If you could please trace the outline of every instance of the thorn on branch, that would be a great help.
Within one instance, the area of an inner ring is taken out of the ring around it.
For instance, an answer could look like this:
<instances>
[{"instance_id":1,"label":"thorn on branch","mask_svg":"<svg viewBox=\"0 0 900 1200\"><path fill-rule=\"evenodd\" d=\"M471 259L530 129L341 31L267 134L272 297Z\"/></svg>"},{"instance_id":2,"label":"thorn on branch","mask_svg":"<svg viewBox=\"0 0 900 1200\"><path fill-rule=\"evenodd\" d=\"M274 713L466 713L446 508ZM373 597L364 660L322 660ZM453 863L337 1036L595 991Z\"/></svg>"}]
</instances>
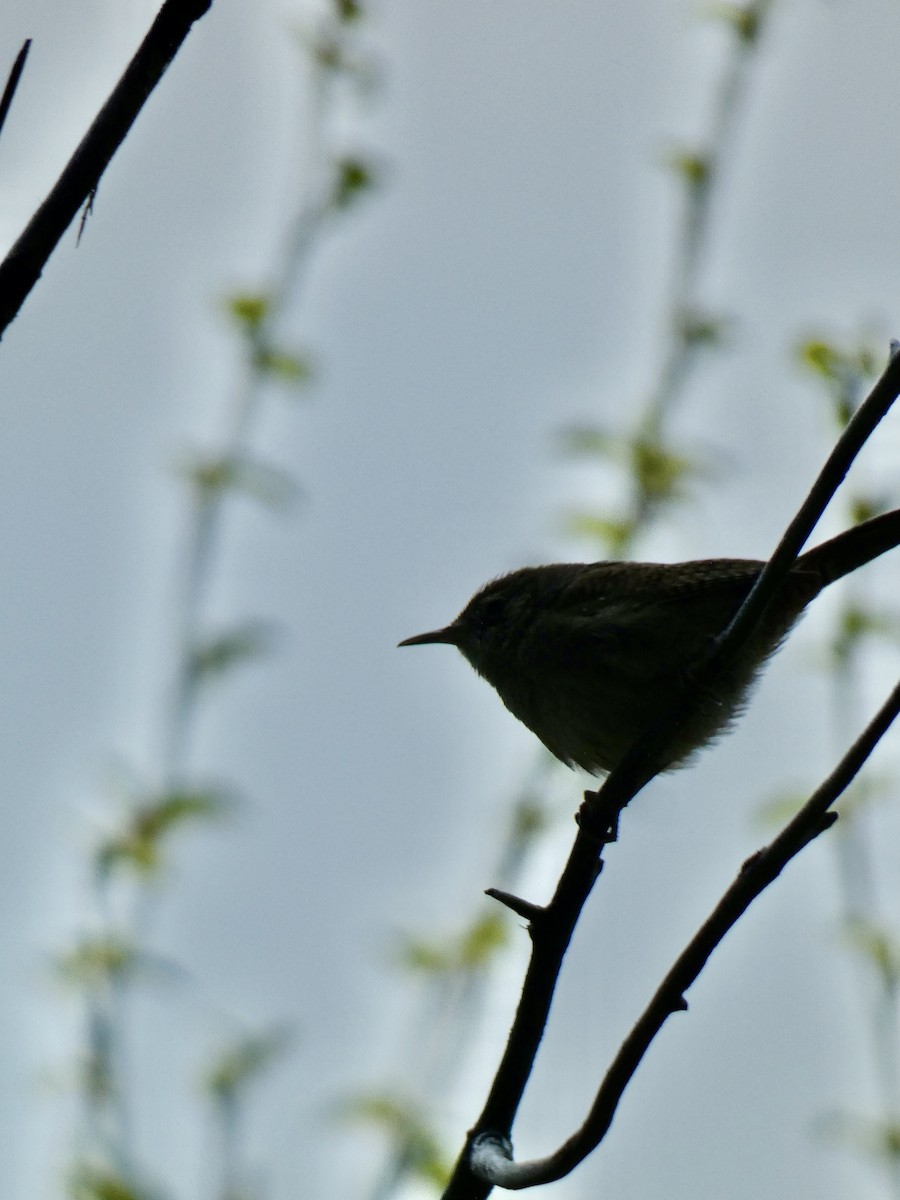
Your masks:
<instances>
[{"instance_id":1,"label":"thorn on branch","mask_svg":"<svg viewBox=\"0 0 900 1200\"><path fill-rule=\"evenodd\" d=\"M80 245L80 242L85 229L87 220L93 213L94 202L97 192L96 186L92 188L82 209L76 241L76 246Z\"/></svg>"},{"instance_id":2,"label":"thorn on branch","mask_svg":"<svg viewBox=\"0 0 900 1200\"><path fill-rule=\"evenodd\" d=\"M839 813L833 810L830 810L823 814L816 831L816 836L827 831L839 820Z\"/></svg>"},{"instance_id":3,"label":"thorn on branch","mask_svg":"<svg viewBox=\"0 0 900 1200\"><path fill-rule=\"evenodd\" d=\"M537 921L543 916L546 910L543 906L537 905L513 894L497 888L487 888L485 894L502 904L530 923Z\"/></svg>"}]
</instances>

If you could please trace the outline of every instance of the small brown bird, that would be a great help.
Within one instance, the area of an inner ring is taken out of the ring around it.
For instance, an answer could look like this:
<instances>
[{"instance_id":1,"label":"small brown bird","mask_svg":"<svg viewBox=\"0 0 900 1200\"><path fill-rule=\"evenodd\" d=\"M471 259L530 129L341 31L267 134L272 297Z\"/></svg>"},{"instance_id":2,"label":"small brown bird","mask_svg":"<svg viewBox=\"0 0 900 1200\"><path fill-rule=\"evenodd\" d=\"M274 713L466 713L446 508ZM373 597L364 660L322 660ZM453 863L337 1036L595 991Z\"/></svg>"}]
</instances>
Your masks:
<instances>
[{"instance_id":1,"label":"small brown bird","mask_svg":"<svg viewBox=\"0 0 900 1200\"><path fill-rule=\"evenodd\" d=\"M743 711L754 680L812 600L831 583L900 544L900 509L870 519L801 555L757 628L722 672L691 701L691 669L703 660L717 635L725 630L765 564L753 559L714 559L665 564L619 561L538 566L512 572L484 586L449 626L404 640L400 646L452 643L496 690L507 707L563 762L597 774L611 771L642 735L665 718L684 712L658 763L658 770L674 770L726 730Z\"/></svg>"}]
</instances>

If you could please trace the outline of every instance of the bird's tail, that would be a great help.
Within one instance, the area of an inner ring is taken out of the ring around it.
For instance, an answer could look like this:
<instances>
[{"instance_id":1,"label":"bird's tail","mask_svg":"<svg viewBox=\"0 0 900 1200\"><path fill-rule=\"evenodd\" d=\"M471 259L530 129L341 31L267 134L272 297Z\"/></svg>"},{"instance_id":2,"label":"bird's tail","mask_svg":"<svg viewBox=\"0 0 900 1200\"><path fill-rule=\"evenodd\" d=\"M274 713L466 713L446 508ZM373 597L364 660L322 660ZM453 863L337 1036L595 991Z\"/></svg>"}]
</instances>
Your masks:
<instances>
[{"instance_id":1,"label":"bird's tail","mask_svg":"<svg viewBox=\"0 0 900 1200\"><path fill-rule=\"evenodd\" d=\"M813 548L799 558L798 565L815 571L820 575L823 587L854 571L884 553L900 545L900 509L890 511L870 519Z\"/></svg>"}]
</instances>

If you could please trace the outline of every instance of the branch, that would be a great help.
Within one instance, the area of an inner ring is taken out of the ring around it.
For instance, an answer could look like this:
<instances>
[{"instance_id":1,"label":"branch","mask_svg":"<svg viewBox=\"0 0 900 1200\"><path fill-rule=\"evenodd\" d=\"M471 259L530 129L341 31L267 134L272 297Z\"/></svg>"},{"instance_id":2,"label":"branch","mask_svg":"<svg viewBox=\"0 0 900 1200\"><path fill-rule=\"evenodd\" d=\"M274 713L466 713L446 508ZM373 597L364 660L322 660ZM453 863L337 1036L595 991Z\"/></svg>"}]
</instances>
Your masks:
<instances>
[{"instance_id":1,"label":"branch","mask_svg":"<svg viewBox=\"0 0 900 1200\"><path fill-rule=\"evenodd\" d=\"M597 1147L609 1129L619 1101L647 1050L671 1013L687 1009L683 994L694 983L716 947L752 903L798 853L838 819L831 807L853 780L900 711L900 683L825 781L776 838L748 859L713 911L677 960L619 1050L600 1087L584 1124L560 1147L546 1158L519 1163L512 1162L512 1145L503 1134L486 1132L473 1139L471 1170L483 1180L510 1189L519 1189L555 1181L567 1175Z\"/></svg>"},{"instance_id":2,"label":"branch","mask_svg":"<svg viewBox=\"0 0 900 1200\"><path fill-rule=\"evenodd\" d=\"M18 313L27 296L39 278L48 259L79 209L91 199L106 168L195 22L209 10L213 0L166 0L141 45L53 187L0 266L0 338Z\"/></svg>"},{"instance_id":3,"label":"branch","mask_svg":"<svg viewBox=\"0 0 900 1200\"><path fill-rule=\"evenodd\" d=\"M0 100L0 133L3 128L24 68L25 64L32 42L30 38L25 40L15 60L2 96Z\"/></svg>"},{"instance_id":4,"label":"branch","mask_svg":"<svg viewBox=\"0 0 900 1200\"><path fill-rule=\"evenodd\" d=\"M602 848L616 837L619 813L656 773L658 757L677 721L684 718L681 710L643 736L597 792L587 791L577 817L579 830L550 905L537 910L531 922L532 954L509 1038L482 1113L470 1131L442 1200L484 1200L492 1185L473 1174L469 1155L477 1143L480 1157L499 1145L502 1153L529 1078L546 1023L562 962L582 909L602 868ZM726 632L716 642L707 661L698 665L695 680L697 694L740 651L787 575L802 546L866 439L900 394L900 352L893 342L888 366L840 438L805 501ZM666 992L668 1005L661 1020L682 1005L680 991L676 1001ZM797 848L827 827L820 818L819 826ZM491 1143L478 1142L479 1134L491 1132ZM741 912L754 896L749 895Z\"/></svg>"},{"instance_id":5,"label":"branch","mask_svg":"<svg viewBox=\"0 0 900 1200\"><path fill-rule=\"evenodd\" d=\"M784 583L801 549L865 443L900 394L900 343L892 341L887 366L844 430L800 508L729 626L716 640L706 661L698 665L694 677L694 692L698 697L711 681L731 663L757 626ZM614 826L621 811L659 770L660 754L677 726L684 718L684 711L675 712L640 738L598 791L587 794L579 818L581 824L590 823L596 836L602 836L604 830Z\"/></svg>"}]
</instances>

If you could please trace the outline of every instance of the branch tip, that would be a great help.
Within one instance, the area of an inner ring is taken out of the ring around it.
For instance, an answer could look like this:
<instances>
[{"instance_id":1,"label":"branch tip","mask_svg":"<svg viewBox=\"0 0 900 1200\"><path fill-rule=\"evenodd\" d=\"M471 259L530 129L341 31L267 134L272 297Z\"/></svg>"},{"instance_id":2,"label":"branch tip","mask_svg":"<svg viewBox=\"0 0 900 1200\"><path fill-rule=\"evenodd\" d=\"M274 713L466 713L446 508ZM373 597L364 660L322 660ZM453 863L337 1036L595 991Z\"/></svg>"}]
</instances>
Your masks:
<instances>
[{"instance_id":1,"label":"branch tip","mask_svg":"<svg viewBox=\"0 0 900 1200\"><path fill-rule=\"evenodd\" d=\"M22 74L32 43L32 39L27 37L17 56L12 67L0 101L0 132L3 127Z\"/></svg>"}]
</instances>

